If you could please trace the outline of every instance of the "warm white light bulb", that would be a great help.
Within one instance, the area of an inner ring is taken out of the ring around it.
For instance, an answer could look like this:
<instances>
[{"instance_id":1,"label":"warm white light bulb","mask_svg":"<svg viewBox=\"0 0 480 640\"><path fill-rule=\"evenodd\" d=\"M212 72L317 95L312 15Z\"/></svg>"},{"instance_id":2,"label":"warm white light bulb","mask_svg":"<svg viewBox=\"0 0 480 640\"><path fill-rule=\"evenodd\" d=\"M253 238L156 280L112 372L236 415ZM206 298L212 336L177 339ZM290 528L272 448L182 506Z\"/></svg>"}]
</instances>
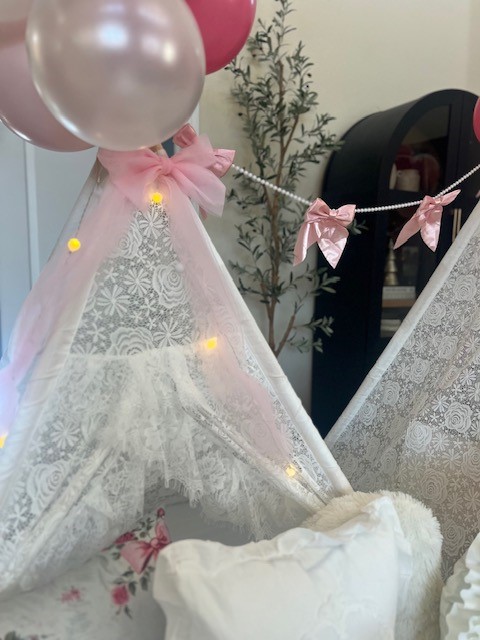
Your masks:
<instances>
[{"instance_id":1,"label":"warm white light bulb","mask_svg":"<svg viewBox=\"0 0 480 640\"><path fill-rule=\"evenodd\" d=\"M205 348L208 350L213 350L217 348L218 344L218 339L217 337L213 337L206 340L205 341Z\"/></svg>"},{"instance_id":2,"label":"warm white light bulb","mask_svg":"<svg viewBox=\"0 0 480 640\"><path fill-rule=\"evenodd\" d=\"M156 192L151 195L151 199L152 203L157 204L161 204L163 201L163 196L161 193L157 192Z\"/></svg>"}]
</instances>

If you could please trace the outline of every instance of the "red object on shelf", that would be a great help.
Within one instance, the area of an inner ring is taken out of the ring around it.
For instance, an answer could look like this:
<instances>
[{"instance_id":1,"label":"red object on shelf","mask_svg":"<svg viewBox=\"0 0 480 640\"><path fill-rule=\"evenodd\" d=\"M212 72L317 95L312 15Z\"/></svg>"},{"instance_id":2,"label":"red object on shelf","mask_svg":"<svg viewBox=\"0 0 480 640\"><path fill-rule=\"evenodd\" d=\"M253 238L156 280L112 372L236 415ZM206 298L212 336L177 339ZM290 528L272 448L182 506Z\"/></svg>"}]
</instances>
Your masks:
<instances>
[{"instance_id":1,"label":"red object on shelf","mask_svg":"<svg viewBox=\"0 0 480 640\"><path fill-rule=\"evenodd\" d=\"M420 175L420 190L427 192L434 192L439 186L441 174L441 168L439 160L433 155L429 153L417 153L408 145L401 145L398 151L395 160L395 164L398 171L413 169L417 170ZM478 116L479 123L478 136L480 133L480 109Z\"/></svg>"},{"instance_id":2,"label":"red object on shelf","mask_svg":"<svg viewBox=\"0 0 480 640\"><path fill-rule=\"evenodd\" d=\"M420 153L412 157L412 167L418 170L420 175L420 189L426 192L432 194L439 188L441 169L439 161L432 154L426 153Z\"/></svg>"},{"instance_id":3,"label":"red object on shelf","mask_svg":"<svg viewBox=\"0 0 480 640\"><path fill-rule=\"evenodd\" d=\"M395 165L399 171L413 168L412 165L413 151L411 147L407 145L401 145L398 150L395 160Z\"/></svg>"}]
</instances>

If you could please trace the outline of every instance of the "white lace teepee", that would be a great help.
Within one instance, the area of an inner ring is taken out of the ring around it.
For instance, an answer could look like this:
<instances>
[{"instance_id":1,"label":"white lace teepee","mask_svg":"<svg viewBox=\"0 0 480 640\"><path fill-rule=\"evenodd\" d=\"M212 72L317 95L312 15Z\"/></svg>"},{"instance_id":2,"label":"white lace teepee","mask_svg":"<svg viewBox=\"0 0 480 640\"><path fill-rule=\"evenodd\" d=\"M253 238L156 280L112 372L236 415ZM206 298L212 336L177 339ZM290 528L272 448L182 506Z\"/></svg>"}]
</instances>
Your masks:
<instances>
[{"instance_id":1,"label":"white lace teepee","mask_svg":"<svg viewBox=\"0 0 480 640\"><path fill-rule=\"evenodd\" d=\"M355 490L391 489L403 491L419 499L431 508L440 521L444 538L444 573L448 574L454 563L480 530L480 205L477 206L405 321L327 438L327 442Z\"/></svg>"},{"instance_id":2,"label":"white lace teepee","mask_svg":"<svg viewBox=\"0 0 480 640\"><path fill-rule=\"evenodd\" d=\"M216 157L206 139L198 139L172 159L146 151L129 154L99 154L110 175L97 162L55 251L24 306L0 370L0 435L9 431L0 458L0 596L4 597L19 589L30 589L87 559L133 526L139 517L158 505L165 487L175 487L201 506L207 517L240 525L258 538L290 527L335 495L350 491L349 484L308 418L251 317L186 195L192 196L201 206L220 213L225 190L211 170ZM81 250L69 253L66 242L73 236L81 240ZM163 200L151 190L163 193Z\"/></svg>"}]
</instances>

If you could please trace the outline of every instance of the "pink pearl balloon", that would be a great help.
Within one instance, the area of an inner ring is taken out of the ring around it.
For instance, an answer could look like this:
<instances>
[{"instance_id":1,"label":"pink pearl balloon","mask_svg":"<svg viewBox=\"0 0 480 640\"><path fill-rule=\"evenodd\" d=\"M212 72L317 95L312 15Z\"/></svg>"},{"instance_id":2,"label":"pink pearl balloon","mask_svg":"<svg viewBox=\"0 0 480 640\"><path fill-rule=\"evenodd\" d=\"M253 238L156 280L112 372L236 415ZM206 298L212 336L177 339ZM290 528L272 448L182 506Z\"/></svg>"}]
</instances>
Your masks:
<instances>
[{"instance_id":1,"label":"pink pearl balloon","mask_svg":"<svg viewBox=\"0 0 480 640\"><path fill-rule=\"evenodd\" d=\"M473 119L473 124L474 132L476 137L480 142L480 98L479 98L476 103L474 108Z\"/></svg>"},{"instance_id":2,"label":"pink pearl balloon","mask_svg":"<svg viewBox=\"0 0 480 640\"><path fill-rule=\"evenodd\" d=\"M11 130L22 138L40 147L56 151L78 151L86 149L92 146L74 136L59 123L45 106L33 84L29 67L24 37L26 25L23 21L6 24L0 24L0 87L4 88L0 92L0 120Z\"/></svg>"},{"instance_id":3,"label":"pink pearl balloon","mask_svg":"<svg viewBox=\"0 0 480 640\"><path fill-rule=\"evenodd\" d=\"M205 73L205 58L201 36L192 14L182 0L42 0L34 4L29 17L26 37L34 83L47 106L61 123L74 134L91 143L110 150L125 151L153 146L166 140L187 121L197 105L203 88Z\"/></svg>"},{"instance_id":4,"label":"pink pearl balloon","mask_svg":"<svg viewBox=\"0 0 480 640\"><path fill-rule=\"evenodd\" d=\"M254 22L256 7L256 0L186 0L196 19L202 35L206 55L207 75L224 67L233 60L243 47L247 40Z\"/></svg>"}]
</instances>

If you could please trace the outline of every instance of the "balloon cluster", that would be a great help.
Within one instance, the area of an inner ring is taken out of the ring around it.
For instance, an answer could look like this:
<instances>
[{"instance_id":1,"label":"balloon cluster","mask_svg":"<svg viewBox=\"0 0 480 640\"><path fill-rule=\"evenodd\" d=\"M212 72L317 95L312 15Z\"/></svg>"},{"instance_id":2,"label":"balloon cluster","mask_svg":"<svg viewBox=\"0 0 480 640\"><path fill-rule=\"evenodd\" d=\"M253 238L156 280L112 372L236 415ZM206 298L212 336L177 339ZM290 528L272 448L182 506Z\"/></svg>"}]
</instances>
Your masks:
<instances>
[{"instance_id":1,"label":"balloon cluster","mask_svg":"<svg viewBox=\"0 0 480 640\"><path fill-rule=\"evenodd\" d=\"M225 66L236 56L245 43L254 21L257 0L0 0L0 120L15 133L35 145L57 151L78 151L94 145L116 151L128 151L156 145L171 137L190 117L200 98L206 73L211 73Z\"/></svg>"}]
</instances>

